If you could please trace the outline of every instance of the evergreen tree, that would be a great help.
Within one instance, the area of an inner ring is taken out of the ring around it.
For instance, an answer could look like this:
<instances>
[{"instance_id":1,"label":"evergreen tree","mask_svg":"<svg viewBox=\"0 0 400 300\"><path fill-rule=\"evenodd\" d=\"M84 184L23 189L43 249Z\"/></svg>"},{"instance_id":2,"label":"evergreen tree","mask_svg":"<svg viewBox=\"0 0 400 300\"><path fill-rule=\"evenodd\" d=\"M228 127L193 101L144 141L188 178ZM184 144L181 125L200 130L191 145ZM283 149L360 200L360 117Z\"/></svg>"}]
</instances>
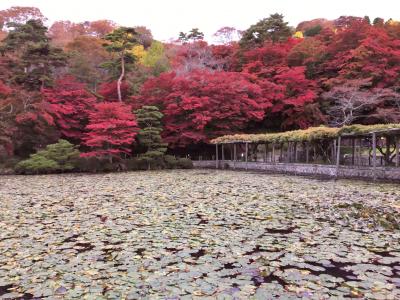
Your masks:
<instances>
[{"instance_id":1,"label":"evergreen tree","mask_svg":"<svg viewBox=\"0 0 400 300\"><path fill-rule=\"evenodd\" d=\"M39 90L44 87L51 85L54 69L66 65L66 56L62 49L50 46L50 40L47 36L47 29L40 20L30 20L23 24L12 23L8 25L13 28L2 42L0 46L0 51L3 55L8 54L10 69L14 72L13 81L18 84L23 86L27 90Z\"/></svg>"},{"instance_id":2,"label":"evergreen tree","mask_svg":"<svg viewBox=\"0 0 400 300\"><path fill-rule=\"evenodd\" d=\"M117 90L118 94L118 99L121 103L122 99L121 88L122 80L124 79L127 67L135 62L136 58L129 50L132 50L138 43L137 37L137 33L134 28L128 27L121 27L116 29L112 32L106 35L104 39L108 42L103 45L107 51L111 53L116 53L118 56L117 60L109 62L102 65L105 67L112 70L118 70Z\"/></svg>"},{"instance_id":3,"label":"evergreen tree","mask_svg":"<svg viewBox=\"0 0 400 300\"><path fill-rule=\"evenodd\" d=\"M79 156L79 152L74 145L65 140L60 139L58 143L49 145L43 150L39 151L35 154L31 154L29 159L24 160L18 163L16 167L18 170L31 173L38 173L71 170L75 168L77 159Z\"/></svg>"},{"instance_id":4,"label":"evergreen tree","mask_svg":"<svg viewBox=\"0 0 400 300\"><path fill-rule=\"evenodd\" d=\"M137 137L140 145L144 147L147 151L140 155L140 157L148 162L148 166L150 169L150 162L158 159L162 157L165 153L167 149L167 144L162 143L161 133L163 129L161 122L163 115L156 106L143 106L142 108L135 111L136 116L140 129Z\"/></svg>"},{"instance_id":5,"label":"evergreen tree","mask_svg":"<svg viewBox=\"0 0 400 300\"><path fill-rule=\"evenodd\" d=\"M284 15L276 13L270 15L270 17L261 20L257 23L249 27L244 33L240 41L240 45L245 48L255 47L253 46L262 45L266 41L270 41L275 42L284 41L292 35L292 28L288 26L288 23L284 21Z\"/></svg>"}]
</instances>

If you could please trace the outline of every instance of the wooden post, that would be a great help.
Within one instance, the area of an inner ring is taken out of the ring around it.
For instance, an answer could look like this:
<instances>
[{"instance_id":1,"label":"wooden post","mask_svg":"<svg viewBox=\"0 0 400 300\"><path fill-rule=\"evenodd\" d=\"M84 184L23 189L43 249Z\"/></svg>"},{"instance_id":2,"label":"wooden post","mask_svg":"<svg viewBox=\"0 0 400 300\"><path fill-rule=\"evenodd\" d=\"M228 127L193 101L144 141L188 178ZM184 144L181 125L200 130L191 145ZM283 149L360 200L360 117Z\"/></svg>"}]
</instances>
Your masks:
<instances>
[{"instance_id":1,"label":"wooden post","mask_svg":"<svg viewBox=\"0 0 400 300\"><path fill-rule=\"evenodd\" d=\"M224 144L221 144L221 148L222 154L221 153L222 163L222 169L224 169L225 161L224 146Z\"/></svg>"},{"instance_id":2,"label":"wooden post","mask_svg":"<svg viewBox=\"0 0 400 300\"><path fill-rule=\"evenodd\" d=\"M245 165L247 171L248 168L248 142L246 142L245 145Z\"/></svg>"},{"instance_id":3,"label":"wooden post","mask_svg":"<svg viewBox=\"0 0 400 300\"><path fill-rule=\"evenodd\" d=\"M358 165L361 166L362 164L362 138L359 138L359 142L358 155Z\"/></svg>"},{"instance_id":4,"label":"wooden post","mask_svg":"<svg viewBox=\"0 0 400 300\"><path fill-rule=\"evenodd\" d=\"M354 165L355 163L355 138L352 138L352 142L351 140L352 144L351 145L352 149L352 153L351 164Z\"/></svg>"},{"instance_id":5,"label":"wooden post","mask_svg":"<svg viewBox=\"0 0 400 300\"><path fill-rule=\"evenodd\" d=\"M336 162L336 153L337 149L336 140L333 140L333 151L332 160L332 164Z\"/></svg>"},{"instance_id":6,"label":"wooden post","mask_svg":"<svg viewBox=\"0 0 400 300\"><path fill-rule=\"evenodd\" d=\"M386 140L386 144L385 161L385 166L389 166L390 164L390 148L391 140L390 136L386 136L385 138Z\"/></svg>"},{"instance_id":7,"label":"wooden post","mask_svg":"<svg viewBox=\"0 0 400 300\"><path fill-rule=\"evenodd\" d=\"M341 140L341 136L339 136L337 141L336 162L336 178L337 178L339 174L340 158L340 154Z\"/></svg>"},{"instance_id":8,"label":"wooden post","mask_svg":"<svg viewBox=\"0 0 400 300\"><path fill-rule=\"evenodd\" d=\"M372 138L373 154L373 179L376 180L376 162L377 164L376 160L377 156L376 158L376 133L374 133L376 132L372 133Z\"/></svg>"},{"instance_id":9,"label":"wooden post","mask_svg":"<svg viewBox=\"0 0 400 300\"><path fill-rule=\"evenodd\" d=\"M264 156L264 161L266 164L267 160L267 153L268 143L265 143Z\"/></svg>"},{"instance_id":10,"label":"wooden post","mask_svg":"<svg viewBox=\"0 0 400 300\"><path fill-rule=\"evenodd\" d=\"M297 143L296 141L294 144L294 150L295 154L294 163L297 163L298 158Z\"/></svg>"},{"instance_id":11,"label":"wooden post","mask_svg":"<svg viewBox=\"0 0 400 300\"><path fill-rule=\"evenodd\" d=\"M273 142L272 147L272 153L271 162L275 163L275 145Z\"/></svg>"},{"instance_id":12,"label":"wooden post","mask_svg":"<svg viewBox=\"0 0 400 300\"><path fill-rule=\"evenodd\" d=\"M316 145L314 143L313 148L313 162L315 165L317 158L316 149Z\"/></svg>"},{"instance_id":13,"label":"wooden post","mask_svg":"<svg viewBox=\"0 0 400 300\"><path fill-rule=\"evenodd\" d=\"M292 143L288 142L287 153L286 162L289 163L291 162L291 144Z\"/></svg>"},{"instance_id":14,"label":"wooden post","mask_svg":"<svg viewBox=\"0 0 400 300\"><path fill-rule=\"evenodd\" d=\"M216 144L216 169L218 169L219 160L218 162L219 159L218 154L218 144Z\"/></svg>"},{"instance_id":15,"label":"wooden post","mask_svg":"<svg viewBox=\"0 0 400 300\"><path fill-rule=\"evenodd\" d=\"M234 146L233 162L233 168L236 169L237 152L236 148L236 144L235 142L233 146Z\"/></svg>"},{"instance_id":16,"label":"wooden post","mask_svg":"<svg viewBox=\"0 0 400 300\"><path fill-rule=\"evenodd\" d=\"M396 145L396 167L399 167L400 163L400 140L398 136L395 137Z\"/></svg>"},{"instance_id":17,"label":"wooden post","mask_svg":"<svg viewBox=\"0 0 400 300\"><path fill-rule=\"evenodd\" d=\"M283 143L281 143L280 146L280 151L279 162L282 162L283 158Z\"/></svg>"},{"instance_id":18,"label":"wooden post","mask_svg":"<svg viewBox=\"0 0 400 300\"><path fill-rule=\"evenodd\" d=\"M309 163L309 144L310 143L306 142L306 163Z\"/></svg>"}]
</instances>

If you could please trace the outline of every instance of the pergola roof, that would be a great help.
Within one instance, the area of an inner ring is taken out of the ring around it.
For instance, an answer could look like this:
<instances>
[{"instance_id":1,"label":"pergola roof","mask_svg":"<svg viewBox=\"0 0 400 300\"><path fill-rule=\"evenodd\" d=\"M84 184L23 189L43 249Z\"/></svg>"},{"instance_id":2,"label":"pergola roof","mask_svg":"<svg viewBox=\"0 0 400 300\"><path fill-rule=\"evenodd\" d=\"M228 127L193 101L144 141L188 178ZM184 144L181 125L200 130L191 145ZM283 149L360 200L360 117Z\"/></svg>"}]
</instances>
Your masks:
<instances>
[{"instance_id":1,"label":"pergola roof","mask_svg":"<svg viewBox=\"0 0 400 300\"><path fill-rule=\"evenodd\" d=\"M212 144L244 143L275 143L277 144L287 142L307 142L336 139L338 136L349 137L358 137L370 135L375 132L378 135L400 135L400 124L386 124L364 125L355 124L338 128L334 128L322 126L318 127L312 127L302 130L297 130L275 133L253 134L243 134L227 135L211 140Z\"/></svg>"}]
</instances>

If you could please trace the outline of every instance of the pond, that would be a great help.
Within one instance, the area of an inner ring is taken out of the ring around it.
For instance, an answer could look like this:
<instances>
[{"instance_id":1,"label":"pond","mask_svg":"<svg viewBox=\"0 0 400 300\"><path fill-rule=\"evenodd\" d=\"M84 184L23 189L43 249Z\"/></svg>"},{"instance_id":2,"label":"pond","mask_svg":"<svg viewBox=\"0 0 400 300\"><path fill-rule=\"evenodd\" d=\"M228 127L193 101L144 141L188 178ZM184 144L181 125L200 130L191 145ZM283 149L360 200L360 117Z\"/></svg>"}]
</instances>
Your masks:
<instances>
[{"instance_id":1,"label":"pond","mask_svg":"<svg viewBox=\"0 0 400 300\"><path fill-rule=\"evenodd\" d=\"M85 175L0 176L0 299L39 299L43 298L76 299L191 299L195 298L228 299L268 299L276 297L291 299L303 298L320 299L339 297L382 299L400 299L400 185L380 184L345 180L333 181L291 176L244 172L205 170L178 170Z\"/></svg>"}]
</instances>

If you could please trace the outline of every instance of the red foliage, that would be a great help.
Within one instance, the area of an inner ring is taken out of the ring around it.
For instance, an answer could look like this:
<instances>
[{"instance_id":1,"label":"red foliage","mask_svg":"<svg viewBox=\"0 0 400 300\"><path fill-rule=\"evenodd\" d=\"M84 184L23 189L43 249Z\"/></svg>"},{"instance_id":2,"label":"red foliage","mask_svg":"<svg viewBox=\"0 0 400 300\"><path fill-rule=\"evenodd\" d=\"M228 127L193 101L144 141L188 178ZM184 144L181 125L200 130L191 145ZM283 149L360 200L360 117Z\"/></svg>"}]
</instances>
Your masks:
<instances>
[{"instance_id":1,"label":"red foliage","mask_svg":"<svg viewBox=\"0 0 400 300\"><path fill-rule=\"evenodd\" d=\"M306 106L316 101L317 95L317 86L315 82L306 78L305 73L306 67L300 66L291 68L287 66L287 58L292 48L300 42L292 39L286 42L282 43L266 43L263 47L246 52L244 55L248 63L244 65L243 72L253 76L255 81L261 88L263 92L263 97L269 100L272 105L266 112L268 116L280 118L281 128L304 128L317 123L321 122L321 112L309 117Z\"/></svg>"},{"instance_id":2,"label":"red foliage","mask_svg":"<svg viewBox=\"0 0 400 300\"><path fill-rule=\"evenodd\" d=\"M99 89L99 93L106 101L111 102L115 102L119 101L118 98L117 85L117 81L113 81L109 82L105 82L100 85ZM121 86L121 90L122 100L127 99L129 92L129 86L126 82L122 82Z\"/></svg>"},{"instance_id":3,"label":"red foliage","mask_svg":"<svg viewBox=\"0 0 400 300\"><path fill-rule=\"evenodd\" d=\"M176 76L172 73L164 74L157 78L150 79L144 85L140 97L135 100L141 105L157 105L163 112L165 125L163 135L165 141L169 143L169 147L182 147L208 141L216 136L238 132L242 131L250 121L259 121L263 119L265 110L271 104L264 99L260 87L250 82L246 75L230 72L214 72L197 70L183 76Z\"/></svg>"},{"instance_id":4,"label":"red foliage","mask_svg":"<svg viewBox=\"0 0 400 300\"><path fill-rule=\"evenodd\" d=\"M11 88L6 85L1 81L0 82L0 97L6 97L11 94L12 91Z\"/></svg>"},{"instance_id":5,"label":"red foliage","mask_svg":"<svg viewBox=\"0 0 400 300\"><path fill-rule=\"evenodd\" d=\"M399 83L400 65L400 40L390 37L382 28L370 27L368 33L363 39L359 41L356 47L345 52L341 52L337 55L327 64L329 68L336 70L338 75L333 79L334 82L339 80L371 78L373 86L382 87L386 87L395 85Z\"/></svg>"},{"instance_id":6,"label":"red foliage","mask_svg":"<svg viewBox=\"0 0 400 300\"><path fill-rule=\"evenodd\" d=\"M73 76L66 76L56 82L54 89L46 89L42 91L45 100L50 103L51 111L55 119L55 121L63 136L68 139L72 139L73 141L80 142L84 133L88 120L89 111L91 111L96 102L96 98L87 91L85 84L79 83Z\"/></svg>"},{"instance_id":7,"label":"red foliage","mask_svg":"<svg viewBox=\"0 0 400 300\"><path fill-rule=\"evenodd\" d=\"M85 135L83 139L85 145L91 149L91 151L82 154L83 157L109 157L110 159L113 157L118 157L120 153L130 154L131 150L130 148L134 140L138 130L137 123L134 116L131 111L131 107L125 104L118 102L112 102L110 103L100 103L95 105L94 110L89 113L90 121L86 128L88 132Z\"/></svg>"}]
</instances>

